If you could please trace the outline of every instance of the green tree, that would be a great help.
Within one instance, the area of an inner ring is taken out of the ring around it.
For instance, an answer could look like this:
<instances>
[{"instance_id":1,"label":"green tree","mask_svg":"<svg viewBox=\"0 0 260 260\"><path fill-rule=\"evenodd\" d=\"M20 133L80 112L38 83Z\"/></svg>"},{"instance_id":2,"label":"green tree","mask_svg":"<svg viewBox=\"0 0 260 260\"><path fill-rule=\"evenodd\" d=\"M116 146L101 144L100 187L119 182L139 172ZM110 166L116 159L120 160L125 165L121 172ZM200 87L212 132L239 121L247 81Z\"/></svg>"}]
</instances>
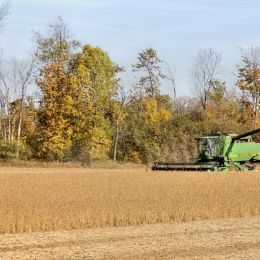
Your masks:
<instances>
[{"instance_id":1,"label":"green tree","mask_svg":"<svg viewBox=\"0 0 260 260\"><path fill-rule=\"evenodd\" d=\"M138 60L136 64L132 65L134 73L135 72L136 72L141 75L139 80L136 86L141 93L144 92L144 94L148 96L153 98L160 94L161 79L164 79L165 77L162 72L160 66L162 62L158 56L156 50L152 49L153 48L149 48L139 53L139 54L137 58Z\"/></svg>"}]
</instances>

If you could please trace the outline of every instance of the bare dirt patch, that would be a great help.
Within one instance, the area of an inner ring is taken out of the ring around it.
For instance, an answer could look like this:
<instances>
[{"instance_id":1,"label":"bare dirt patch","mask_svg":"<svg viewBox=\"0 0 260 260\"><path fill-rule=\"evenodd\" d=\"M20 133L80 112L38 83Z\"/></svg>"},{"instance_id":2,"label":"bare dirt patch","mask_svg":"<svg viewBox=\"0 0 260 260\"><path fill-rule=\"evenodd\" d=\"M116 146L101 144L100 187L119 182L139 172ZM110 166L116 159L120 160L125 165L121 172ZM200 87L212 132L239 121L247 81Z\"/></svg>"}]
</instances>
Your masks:
<instances>
[{"instance_id":1,"label":"bare dirt patch","mask_svg":"<svg viewBox=\"0 0 260 260\"><path fill-rule=\"evenodd\" d=\"M223 220L209 220L170 224L156 224L140 226L99 228L82 230L68 231L60 231L25 234L12 234L0 235L0 258L3 259L210 259L260 259L260 217L247 218Z\"/></svg>"}]
</instances>

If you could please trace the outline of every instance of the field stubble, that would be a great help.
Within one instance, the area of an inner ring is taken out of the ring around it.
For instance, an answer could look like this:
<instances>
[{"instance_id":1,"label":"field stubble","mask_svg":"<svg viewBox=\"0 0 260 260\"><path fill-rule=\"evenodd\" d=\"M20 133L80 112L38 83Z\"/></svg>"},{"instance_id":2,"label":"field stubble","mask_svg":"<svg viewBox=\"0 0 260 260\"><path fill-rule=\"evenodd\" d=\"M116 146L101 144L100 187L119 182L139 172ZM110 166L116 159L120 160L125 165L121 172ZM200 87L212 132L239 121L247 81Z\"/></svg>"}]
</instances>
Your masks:
<instances>
[{"instance_id":1,"label":"field stubble","mask_svg":"<svg viewBox=\"0 0 260 260\"><path fill-rule=\"evenodd\" d=\"M209 219L251 216L260 215L260 172L240 173L191 173L181 172L177 173L147 172L141 169L125 170L53 169L42 169L32 168L28 169L8 168L0 168L0 233L14 233L57 230L62 229L79 229L92 227L119 226L190 221L190 220Z\"/></svg>"}]
</instances>

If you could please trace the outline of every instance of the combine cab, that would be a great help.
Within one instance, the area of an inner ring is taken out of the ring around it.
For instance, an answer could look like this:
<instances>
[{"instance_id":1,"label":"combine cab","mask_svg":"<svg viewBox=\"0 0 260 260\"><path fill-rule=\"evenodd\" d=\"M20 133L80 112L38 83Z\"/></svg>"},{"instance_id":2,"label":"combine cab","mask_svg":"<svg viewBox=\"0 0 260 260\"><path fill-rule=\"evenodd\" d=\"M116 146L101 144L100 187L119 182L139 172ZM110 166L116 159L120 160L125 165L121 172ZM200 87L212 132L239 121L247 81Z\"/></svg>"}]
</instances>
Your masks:
<instances>
[{"instance_id":1,"label":"combine cab","mask_svg":"<svg viewBox=\"0 0 260 260\"><path fill-rule=\"evenodd\" d=\"M178 171L228 171L235 170L239 171L246 170L253 170L260 166L260 143L255 143L252 139L252 135L256 133L260 132L260 128L235 136L223 134L218 134L197 138L198 152L198 160L194 162L187 163L165 162L155 162L151 170Z\"/></svg>"}]
</instances>

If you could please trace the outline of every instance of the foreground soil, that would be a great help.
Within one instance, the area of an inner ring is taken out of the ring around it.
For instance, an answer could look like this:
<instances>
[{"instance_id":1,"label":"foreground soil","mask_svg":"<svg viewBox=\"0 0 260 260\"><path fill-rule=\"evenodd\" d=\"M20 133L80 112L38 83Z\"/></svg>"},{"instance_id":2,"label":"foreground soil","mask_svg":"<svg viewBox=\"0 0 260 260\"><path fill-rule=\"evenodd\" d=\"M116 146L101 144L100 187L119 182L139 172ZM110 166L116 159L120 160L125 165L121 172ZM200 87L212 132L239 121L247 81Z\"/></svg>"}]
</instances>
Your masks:
<instances>
[{"instance_id":1,"label":"foreground soil","mask_svg":"<svg viewBox=\"0 0 260 260\"><path fill-rule=\"evenodd\" d=\"M68 231L60 231L25 234L12 234L0 235L0 259L110 259L214 259L260 259L260 217L250 217L246 218L222 220L210 220L181 223L167 224L157 224L140 226L124 227L99 228L82 230Z\"/></svg>"}]
</instances>

